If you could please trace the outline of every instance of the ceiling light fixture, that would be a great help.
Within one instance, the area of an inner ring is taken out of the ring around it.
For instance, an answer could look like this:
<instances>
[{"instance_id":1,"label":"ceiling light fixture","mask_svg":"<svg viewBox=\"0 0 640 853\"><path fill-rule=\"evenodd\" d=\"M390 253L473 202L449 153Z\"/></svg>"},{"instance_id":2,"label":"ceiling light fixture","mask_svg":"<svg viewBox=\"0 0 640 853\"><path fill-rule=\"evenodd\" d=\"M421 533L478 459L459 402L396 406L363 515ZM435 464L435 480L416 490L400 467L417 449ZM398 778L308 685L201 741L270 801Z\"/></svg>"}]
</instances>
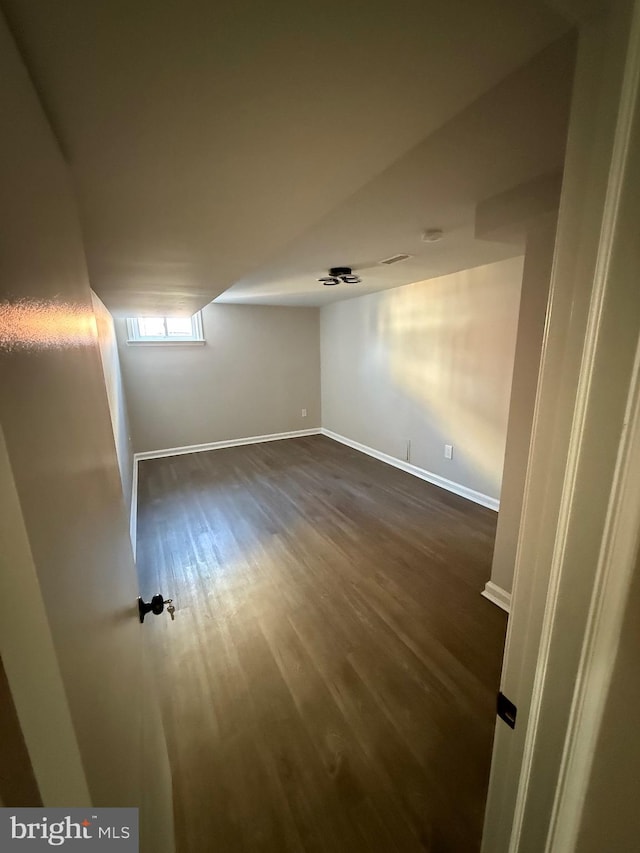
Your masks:
<instances>
[{"instance_id":1,"label":"ceiling light fixture","mask_svg":"<svg viewBox=\"0 0 640 853\"><path fill-rule=\"evenodd\" d=\"M319 282L326 286L333 286L341 283L350 284L357 284L361 282L360 277L352 273L352 268L348 267L335 267L329 269L329 275L318 279Z\"/></svg>"}]
</instances>

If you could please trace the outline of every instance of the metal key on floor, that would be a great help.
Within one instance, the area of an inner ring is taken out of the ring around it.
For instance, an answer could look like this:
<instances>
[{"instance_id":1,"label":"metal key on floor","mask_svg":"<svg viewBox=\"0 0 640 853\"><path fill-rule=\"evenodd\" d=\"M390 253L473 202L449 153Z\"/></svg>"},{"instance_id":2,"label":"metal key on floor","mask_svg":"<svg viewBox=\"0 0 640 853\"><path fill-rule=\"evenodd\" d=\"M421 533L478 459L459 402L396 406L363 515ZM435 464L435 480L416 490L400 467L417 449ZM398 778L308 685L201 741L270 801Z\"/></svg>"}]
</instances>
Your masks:
<instances>
[{"instance_id":1,"label":"metal key on floor","mask_svg":"<svg viewBox=\"0 0 640 853\"><path fill-rule=\"evenodd\" d=\"M166 609L170 616L172 621L176 620L175 619L175 615L174 617L175 611L175 607L171 602Z\"/></svg>"}]
</instances>

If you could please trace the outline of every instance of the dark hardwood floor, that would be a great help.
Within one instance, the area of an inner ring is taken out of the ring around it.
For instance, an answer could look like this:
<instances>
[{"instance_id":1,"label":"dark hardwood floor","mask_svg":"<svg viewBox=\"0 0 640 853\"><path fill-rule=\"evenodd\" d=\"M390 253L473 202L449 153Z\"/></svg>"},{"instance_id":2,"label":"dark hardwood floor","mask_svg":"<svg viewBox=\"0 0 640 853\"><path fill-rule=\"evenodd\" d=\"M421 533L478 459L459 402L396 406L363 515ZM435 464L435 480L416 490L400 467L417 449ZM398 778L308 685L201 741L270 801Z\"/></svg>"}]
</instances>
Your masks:
<instances>
[{"instance_id":1,"label":"dark hardwood floor","mask_svg":"<svg viewBox=\"0 0 640 853\"><path fill-rule=\"evenodd\" d=\"M177 607L174 623L165 614L146 623L163 687L163 710L174 780L178 853L237 853L241 851L300 851L476 853L479 848L506 620L505 614L479 595L489 575L497 515L319 435L147 461L139 466L138 560L142 594L165 593Z\"/></svg>"}]
</instances>

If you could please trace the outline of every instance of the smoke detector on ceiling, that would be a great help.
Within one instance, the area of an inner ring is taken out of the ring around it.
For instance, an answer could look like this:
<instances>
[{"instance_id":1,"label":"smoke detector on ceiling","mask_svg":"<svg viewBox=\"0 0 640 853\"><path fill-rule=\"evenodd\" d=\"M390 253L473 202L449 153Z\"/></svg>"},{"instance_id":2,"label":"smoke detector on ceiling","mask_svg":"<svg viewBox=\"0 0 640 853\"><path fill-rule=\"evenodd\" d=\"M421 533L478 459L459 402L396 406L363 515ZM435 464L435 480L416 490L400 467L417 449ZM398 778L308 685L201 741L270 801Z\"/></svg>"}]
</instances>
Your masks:
<instances>
[{"instance_id":1,"label":"smoke detector on ceiling","mask_svg":"<svg viewBox=\"0 0 640 853\"><path fill-rule=\"evenodd\" d=\"M360 277L352 273L352 268L348 267L335 267L329 269L329 275L318 279L318 281L326 286L333 286L341 283L350 284L357 284L361 282Z\"/></svg>"},{"instance_id":2,"label":"smoke detector on ceiling","mask_svg":"<svg viewBox=\"0 0 640 853\"><path fill-rule=\"evenodd\" d=\"M391 265L410 259L413 255L401 253L384 259L377 262L381 265Z\"/></svg>"},{"instance_id":3,"label":"smoke detector on ceiling","mask_svg":"<svg viewBox=\"0 0 640 853\"><path fill-rule=\"evenodd\" d=\"M422 241L426 243L433 243L442 240L444 235L442 229L438 228L432 228L424 231L422 235Z\"/></svg>"}]
</instances>

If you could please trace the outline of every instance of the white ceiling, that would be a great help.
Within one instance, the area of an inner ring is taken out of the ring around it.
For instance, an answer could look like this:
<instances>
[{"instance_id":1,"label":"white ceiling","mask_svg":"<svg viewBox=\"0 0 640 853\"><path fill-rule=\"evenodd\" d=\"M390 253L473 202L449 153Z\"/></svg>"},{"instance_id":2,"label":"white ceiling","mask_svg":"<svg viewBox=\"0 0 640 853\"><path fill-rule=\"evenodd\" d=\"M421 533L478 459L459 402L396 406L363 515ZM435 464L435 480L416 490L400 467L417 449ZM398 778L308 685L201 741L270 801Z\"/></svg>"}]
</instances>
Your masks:
<instances>
[{"instance_id":1,"label":"white ceiling","mask_svg":"<svg viewBox=\"0 0 640 853\"><path fill-rule=\"evenodd\" d=\"M359 191L381 174L371 189L379 204L390 164L412 163L414 147L567 29L566 21L539 0L366 0L217 0L111 0L107 2L32 0L4 0L3 6L70 165L80 204L92 285L116 314L196 309L239 281L232 298L247 299L253 286L260 301L276 273L298 283L279 287L284 300L303 298L301 283L309 271L322 270L337 257L340 262L368 263L391 252L414 251L415 216L405 216L405 232L394 217L389 236L390 252L357 233L367 223L349 214L350 204L363 205ZM462 229L465 216L454 210L461 197L446 209L426 208L436 222ZM331 211L344 223L334 242ZM403 208L396 190L389 187L396 212Z\"/></svg>"},{"instance_id":2,"label":"white ceiling","mask_svg":"<svg viewBox=\"0 0 640 853\"><path fill-rule=\"evenodd\" d=\"M297 238L288 247L219 296L217 302L316 306L451 273L515 256L524 252L524 233L521 243L486 242L475 238L475 204L545 174L562 170L570 101L575 44L572 33L559 39L467 108ZM323 286L317 282L330 266L351 265L363 281L358 285ZM442 228L444 238L438 243L424 243L421 238L426 228ZM401 253L412 255L410 259L391 266L380 266L379 260Z\"/></svg>"}]
</instances>

